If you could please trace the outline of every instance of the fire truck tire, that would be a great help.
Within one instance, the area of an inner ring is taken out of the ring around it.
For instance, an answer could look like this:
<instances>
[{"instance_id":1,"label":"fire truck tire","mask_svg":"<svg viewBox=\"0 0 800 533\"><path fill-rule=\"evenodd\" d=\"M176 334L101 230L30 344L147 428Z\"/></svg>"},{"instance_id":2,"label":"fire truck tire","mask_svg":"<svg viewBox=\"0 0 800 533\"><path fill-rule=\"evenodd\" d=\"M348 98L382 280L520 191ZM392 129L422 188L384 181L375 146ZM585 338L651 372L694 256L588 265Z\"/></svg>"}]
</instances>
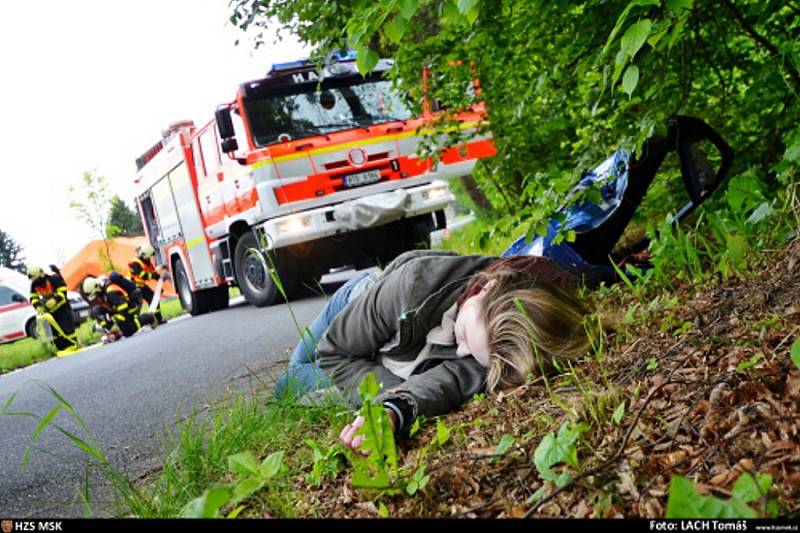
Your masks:
<instances>
[{"instance_id":1,"label":"fire truck tire","mask_svg":"<svg viewBox=\"0 0 800 533\"><path fill-rule=\"evenodd\" d=\"M176 289L182 306L190 315L195 316L207 313L210 309L211 298L207 291L192 291L187 272L183 264L181 259L176 259L174 268Z\"/></svg>"},{"instance_id":2,"label":"fire truck tire","mask_svg":"<svg viewBox=\"0 0 800 533\"><path fill-rule=\"evenodd\" d=\"M244 297L249 303L258 307L268 306L279 300L279 290L273 281L269 271L269 263L263 252L258 245L255 236L251 233L245 233L237 243L235 251L235 263L234 268L237 282Z\"/></svg>"}]
</instances>

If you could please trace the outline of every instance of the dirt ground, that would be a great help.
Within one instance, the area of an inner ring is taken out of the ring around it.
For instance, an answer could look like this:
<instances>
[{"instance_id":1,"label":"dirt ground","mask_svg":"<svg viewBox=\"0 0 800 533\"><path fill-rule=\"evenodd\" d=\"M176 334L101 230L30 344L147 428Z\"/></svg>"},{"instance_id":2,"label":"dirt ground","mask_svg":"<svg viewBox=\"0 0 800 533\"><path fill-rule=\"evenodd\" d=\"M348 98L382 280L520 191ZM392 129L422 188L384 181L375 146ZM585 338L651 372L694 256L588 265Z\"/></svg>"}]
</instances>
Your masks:
<instances>
[{"instance_id":1,"label":"dirt ground","mask_svg":"<svg viewBox=\"0 0 800 533\"><path fill-rule=\"evenodd\" d=\"M769 498L777 501L781 514L797 513L800 505L800 371L789 358L790 347L800 336L800 287L797 274L800 263L800 239L781 250L765 253L748 280L730 279L697 287L677 286L671 306L663 299L648 308L648 302L641 302L630 325L621 322L607 338L601 354L579 364L571 383L554 377L546 385L541 379L505 395L477 400L444 419L452 436L443 446L432 446L424 461L430 480L425 491L413 497L405 495L375 497L352 488L349 468L319 487L308 487L298 512L331 517L375 517L381 504L392 517L442 516L483 517L664 517L671 476L680 474L692 480L700 493L728 499L734 482L743 471L771 473L773 480L768 496L751 505L758 510ZM534 465L534 453L542 438L568 419L589 424L577 445L578 468L559 466L555 471L569 470L573 480L560 490L551 484L535 499L530 498L543 484ZM435 424L429 423L401 447L401 463L416 469L420 451L436 434ZM494 451L503 434L515 437L512 448L499 458ZM637 302L631 294L621 294L621 300L607 304L624 312ZM612 414L624 399L625 414L615 423Z\"/></svg>"}]
</instances>

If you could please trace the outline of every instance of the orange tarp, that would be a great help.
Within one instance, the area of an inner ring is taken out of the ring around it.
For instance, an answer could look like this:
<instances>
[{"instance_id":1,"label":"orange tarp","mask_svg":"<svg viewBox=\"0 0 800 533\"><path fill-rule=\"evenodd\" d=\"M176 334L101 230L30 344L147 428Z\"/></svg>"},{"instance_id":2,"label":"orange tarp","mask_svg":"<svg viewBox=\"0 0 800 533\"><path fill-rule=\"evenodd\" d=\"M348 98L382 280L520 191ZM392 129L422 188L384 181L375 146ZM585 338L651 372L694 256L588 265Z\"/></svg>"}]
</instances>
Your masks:
<instances>
[{"instance_id":1,"label":"orange tarp","mask_svg":"<svg viewBox=\"0 0 800 533\"><path fill-rule=\"evenodd\" d=\"M109 271L103 265L104 261L100 257L105 256L106 252L104 241L96 240L89 243L71 259L59 268L70 290L78 291L80 283L88 276L108 275ZM116 271L125 277L129 277L128 264L135 259L137 247L147 242L144 236L138 237L117 237L112 241L108 241L109 254ZM169 282L165 282L163 292L164 296L175 296L174 290ZM148 283L155 288L155 281Z\"/></svg>"}]
</instances>

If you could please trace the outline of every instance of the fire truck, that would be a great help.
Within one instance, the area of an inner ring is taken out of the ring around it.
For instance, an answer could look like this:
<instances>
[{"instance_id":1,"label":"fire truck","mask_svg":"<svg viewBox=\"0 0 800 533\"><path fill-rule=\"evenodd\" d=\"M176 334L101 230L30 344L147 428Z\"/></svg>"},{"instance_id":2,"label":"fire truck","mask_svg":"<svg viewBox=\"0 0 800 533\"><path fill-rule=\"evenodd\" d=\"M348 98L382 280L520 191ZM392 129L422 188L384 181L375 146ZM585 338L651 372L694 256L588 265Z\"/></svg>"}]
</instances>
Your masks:
<instances>
[{"instance_id":1,"label":"fire truck","mask_svg":"<svg viewBox=\"0 0 800 533\"><path fill-rule=\"evenodd\" d=\"M213 120L199 127L190 121L177 122L161 133L163 137L136 160L137 205L147 237L157 250L158 260L169 269L183 307L194 316L228 306L228 285L238 286L247 301L257 306L270 305L291 294L300 284L311 285L332 268L350 265L356 268L389 261L400 252L430 243L430 231L446 226L444 210L454 199L445 179L470 174L477 160L496 153L491 136L477 128L486 116L481 104L457 115L458 127L470 134L462 144L442 150L436 161L417 156L418 143L437 114L426 105L421 116L414 116L386 75L393 61L383 58L373 72L363 77L357 70L353 54L337 54L320 67L309 59L273 65L265 78L241 84L233 101L217 107Z\"/></svg>"}]
</instances>

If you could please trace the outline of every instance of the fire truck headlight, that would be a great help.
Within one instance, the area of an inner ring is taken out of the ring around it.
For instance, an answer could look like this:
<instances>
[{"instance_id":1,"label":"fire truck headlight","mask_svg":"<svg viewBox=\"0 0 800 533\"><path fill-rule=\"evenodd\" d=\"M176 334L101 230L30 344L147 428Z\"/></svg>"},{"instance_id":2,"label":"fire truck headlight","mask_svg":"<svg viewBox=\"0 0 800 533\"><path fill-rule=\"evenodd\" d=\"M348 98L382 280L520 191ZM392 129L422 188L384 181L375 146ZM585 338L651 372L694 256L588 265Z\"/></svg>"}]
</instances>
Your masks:
<instances>
[{"instance_id":1,"label":"fire truck headlight","mask_svg":"<svg viewBox=\"0 0 800 533\"><path fill-rule=\"evenodd\" d=\"M300 232L313 227L313 222L310 216L298 216L289 218L278 223L277 226L278 231L283 234Z\"/></svg>"},{"instance_id":2,"label":"fire truck headlight","mask_svg":"<svg viewBox=\"0 0 800 533\"><path fill-rule=\"evenodd\" d=\"M448 195L450 193L446 187L438 187L430 190L428 194L429 199L433 200L442 198Z\"/></svg>"}]
</instances>

